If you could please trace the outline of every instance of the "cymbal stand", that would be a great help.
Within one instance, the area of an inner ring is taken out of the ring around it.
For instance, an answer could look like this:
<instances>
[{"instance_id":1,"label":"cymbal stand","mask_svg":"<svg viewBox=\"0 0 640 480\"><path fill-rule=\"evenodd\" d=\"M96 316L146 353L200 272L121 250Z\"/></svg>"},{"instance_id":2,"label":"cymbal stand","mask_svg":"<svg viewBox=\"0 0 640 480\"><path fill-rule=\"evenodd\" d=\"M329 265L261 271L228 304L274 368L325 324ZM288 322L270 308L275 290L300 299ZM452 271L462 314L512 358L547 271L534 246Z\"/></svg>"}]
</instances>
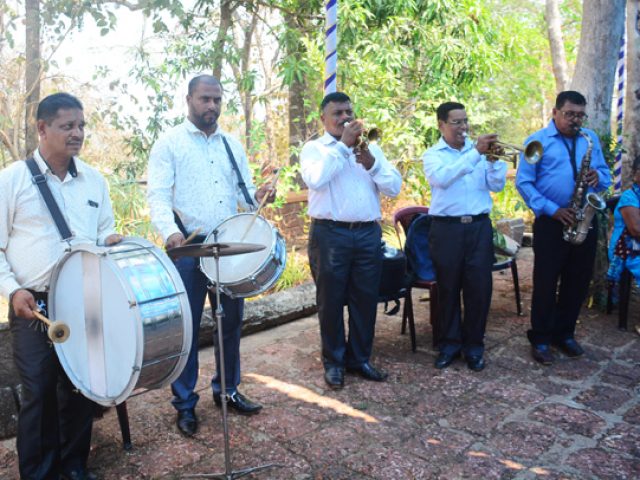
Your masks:
<instances>
[{"instance_id":1,"label":"cymbal stand","mask_svg":"<svg viewBox=\"0 0 640 480\"><path fill-rule=\"evenodd\" d=\"M201 474L191 474L183 475L182 478L210 478L222 480L233 480L268 468L280 466L275 464L267 464L256 467L249 467L244 469L233 471L231 464L228 423L227 416L228 413L227 404L229 397L226 391L225 363L224 356L223 333L223 321L224 314L220 296L220 276L219 267L220 249L217 238L218 230L212 231L214 246L212 247L215 264L216 282L215 286L216 300L216 309L215 314L218 338L218 347L220 363L222 419L224 439L225 473Z\"/></svg>"}]
</instances>

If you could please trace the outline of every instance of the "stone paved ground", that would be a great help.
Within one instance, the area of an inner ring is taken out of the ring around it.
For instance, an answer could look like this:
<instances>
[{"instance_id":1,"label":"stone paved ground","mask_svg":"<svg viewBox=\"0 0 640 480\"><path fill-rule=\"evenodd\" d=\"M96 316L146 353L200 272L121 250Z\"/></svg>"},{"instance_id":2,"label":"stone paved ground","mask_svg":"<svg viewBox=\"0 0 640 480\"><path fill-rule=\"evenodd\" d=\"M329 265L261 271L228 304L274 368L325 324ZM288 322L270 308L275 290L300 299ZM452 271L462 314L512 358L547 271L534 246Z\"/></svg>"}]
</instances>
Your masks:
<instances>
[{"instance_id":1,"label":"stone paved ground","mask_svg":"<svg viewBox=\"0 0 640 480\"><path fill-rule=\"evenodd\" d=\"M399 335L400 317L379 316L374 362L391 373L388 383L376 384L348 375L345 389L334 393L323 385L316 317L311 317L243 339L243 391L266 405L262 414L251 418L230 416L232 463L237 468L272 462L284 465L247 478L356 480L385 479L640 479L640 336L616 330L616 317L587 311L582 317L577 334L589 353L575 361L563 358L551 367L540 367L531 360L525 334L529 317L517 317L508 275L494 274L495 295L487 333L487 370L472 374L461 361L443 371L434 370L426 303L418 303L419 291L415 294L419 351L411 353L408 336ZM197 385L202 397L197 409L202 426L194 439L183 438L177 431L168 389L146 393L128 400L134 445L132 453L122 451L114 410L96 423L90 462L103 479L173 479L188 474L224 471L223 440L219 410L214 408L205 374ZM14 440L0 443L1 478L16 478ZM531 250L523 249L519 261L526 309L529 304L531 285ZM201 351L204 374L212 371L211 348Z\"/></svg>"}]
</instances>

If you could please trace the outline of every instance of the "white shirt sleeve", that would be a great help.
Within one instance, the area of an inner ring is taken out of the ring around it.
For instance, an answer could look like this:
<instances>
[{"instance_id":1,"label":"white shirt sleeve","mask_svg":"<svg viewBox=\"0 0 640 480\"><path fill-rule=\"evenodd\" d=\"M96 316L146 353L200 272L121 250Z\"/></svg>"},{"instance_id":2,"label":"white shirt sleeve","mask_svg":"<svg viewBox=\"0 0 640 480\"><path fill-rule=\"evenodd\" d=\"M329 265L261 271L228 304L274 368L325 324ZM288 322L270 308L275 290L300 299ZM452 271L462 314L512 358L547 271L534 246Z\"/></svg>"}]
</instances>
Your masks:
<instances>
[{"instance_id":1,"label":"white shirt sleeve","mask_svg":"<svg viewBox=\"0 0 640 480\"><path fill-rule=\"evenodd\" d=\"M336 175L343 169L349 158L351 150L340 141L332 145L325 145L318 141L311 141L304 145L300 154L301 175L305 183L310 189L319 190L326 186L332 179Z\"/></svg>"},{"instance_id":2,"label":"white shirt sleeve","mask_svg":"<svg viewBox=\"0 0 640 480\"><path fill-rule=\"evenodd\" d=\"M148 183L147 194L152 222L162 236L165 241L174 233L179 233L180 231L175 222L173 212L173 191L175 179L175 159L169 141L165 137L158 140L153 147L149 158L148 169Z\"/></svg>"}]
</instances>

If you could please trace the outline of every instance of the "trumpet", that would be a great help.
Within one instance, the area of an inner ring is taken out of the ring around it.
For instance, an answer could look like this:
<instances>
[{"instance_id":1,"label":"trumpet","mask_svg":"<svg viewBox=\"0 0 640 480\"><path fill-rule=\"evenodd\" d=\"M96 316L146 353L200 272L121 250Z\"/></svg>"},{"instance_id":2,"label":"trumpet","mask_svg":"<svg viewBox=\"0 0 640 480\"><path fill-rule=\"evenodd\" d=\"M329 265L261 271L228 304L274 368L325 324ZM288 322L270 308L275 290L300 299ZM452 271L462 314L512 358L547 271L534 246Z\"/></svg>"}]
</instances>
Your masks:
<instances>
[{"instance_id":1,"label":"trumpet","mask_svg":"<svg viewBox=\"0 0 640 480\"><path fill-rule=\"evenodd\" d=\"M363 130L356 143L355 148L359 150L366 148L370 143L377 143L377 141L381 139L382 135L382 129L375 127ZM347 122L343 125L347 126L351 122Z\"/></svg>"},{"instance_id":2,"label":"trumpet","mask_svg":"<svg viewBox=\"0 0 640 480\"><path fill-rule=\"evenodd\" d=\"M543 147L540 141L533 140L526 145L522 146L512 144L498 141L492 143L489 150L486 155L488 161L494 162L501 159L512 163L516 169L519 154L523 153L525 162L529 164L535 164L539 162L543 154ZM466 131L463 136L467 136Z\"/></svg>"},{"instance_id":3,"label":"trumpet","mask_svg":"<svg viewBox=\"0 0 640 480\"><path fill-rule=\"evenodd\" d=\"M65 323L60 321L51 321L46 317L36 310L32 310L32 312L37 319L44 323L47 327L47 334L50 340L55 343L63 343L69 338L70 334L70 330L69 326Z\"/></svg>"}]
</instances>

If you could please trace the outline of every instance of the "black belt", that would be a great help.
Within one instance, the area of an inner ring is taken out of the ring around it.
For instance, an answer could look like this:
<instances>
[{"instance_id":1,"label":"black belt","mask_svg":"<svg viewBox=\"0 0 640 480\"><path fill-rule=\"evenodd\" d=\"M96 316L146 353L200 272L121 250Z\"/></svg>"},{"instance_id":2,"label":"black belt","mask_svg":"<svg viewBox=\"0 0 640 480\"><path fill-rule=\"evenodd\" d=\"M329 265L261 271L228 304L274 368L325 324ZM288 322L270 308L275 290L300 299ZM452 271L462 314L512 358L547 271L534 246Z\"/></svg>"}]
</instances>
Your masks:
<instances>
[{"instance_id":1,"label":"black belt","mask_svg":"<svg viewBox=\"0 0 640 480\"><path fill-rule=\"evenodd\" d=\"M462 223L464 224L471 223L485 219L489 216L486 212L482 214L475 215L455 216L432 216L432 220L437 221L448 223Z\"/></svg>"},{"instance_id":2,"label":"black belt","mask_svg":"<svg viewBox=\"0 0 640 480\"><path fill-rule=\"evenodd\" d=\"M378 222L374 221L363 221L349 222L337 221L326 219L314 219L312 222L318 225L326 225L350 229L361 228L369 227L374 225Z\"/></svg>"}]
</instances>

